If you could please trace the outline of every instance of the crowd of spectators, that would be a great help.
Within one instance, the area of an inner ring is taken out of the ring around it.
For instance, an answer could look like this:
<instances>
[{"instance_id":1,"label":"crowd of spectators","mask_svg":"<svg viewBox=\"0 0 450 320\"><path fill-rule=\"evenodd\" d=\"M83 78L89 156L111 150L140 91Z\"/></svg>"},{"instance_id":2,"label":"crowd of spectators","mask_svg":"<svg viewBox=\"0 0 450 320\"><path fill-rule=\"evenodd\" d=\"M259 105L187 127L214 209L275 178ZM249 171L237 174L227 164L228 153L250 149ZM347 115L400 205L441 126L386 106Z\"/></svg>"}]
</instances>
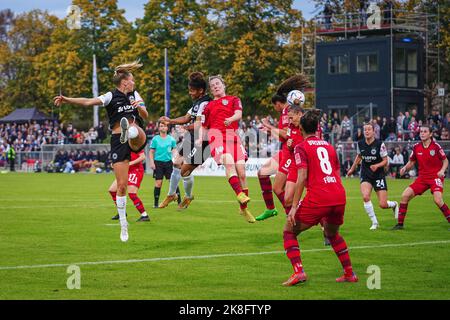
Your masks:
<instances>
[{"instance_id":1,"label":"crowd of spectators","mask_svg":"<svg viewBox=\"0 0 450 320\"><path fill-rule=\"evenodd\" d=\"M423 120L418 117L416 108L410 111L399 112L397 117L383 118L377 116L372 119L365 119L365 122L371 120L375 127L375 137L384 141L389 150L389 173L394 177L399 177L399 168L407 162L412 146L420 140L419 131L421 125L429 125L432 129L434 138L438 141L450 141L450 112L443 117L437 109L433 109L431 114ZM21 151L30 152L42 150L42 145L49 144L65 145L76 144L106 143L106 131L102 123L97 128L91 128L87 131L79 131L70 123L66 125L57 122L46 121L41 124L35 122L22 124L0 124L0 166L5 166L6 162L5 156L11 141L17 153ZM356 125L354 121L346 115L339 116L337 112L330 114L324 113L320 124L324 138L335 146L340 158L343 175L351 165L356 154L356 142L364 138L362 124ZM97 152L78 151L77 148L70 151L62 151L58 152L50 168L43 168L56 172L88 171L98 169L109 170L110 162L107 151ZM277 139L260 131L262 126L261 117L257 116L246 116L240 123L239 134L245 143L245 147L250 157L270 157L278 151L280 145ZM145 130L149 142L157 133L157 121L148 121ZM173 126L169 132L180 142L185 132L183 126ZM279 119L268 116L268 121L277 128Z\"/></svg>"}]
</instances>

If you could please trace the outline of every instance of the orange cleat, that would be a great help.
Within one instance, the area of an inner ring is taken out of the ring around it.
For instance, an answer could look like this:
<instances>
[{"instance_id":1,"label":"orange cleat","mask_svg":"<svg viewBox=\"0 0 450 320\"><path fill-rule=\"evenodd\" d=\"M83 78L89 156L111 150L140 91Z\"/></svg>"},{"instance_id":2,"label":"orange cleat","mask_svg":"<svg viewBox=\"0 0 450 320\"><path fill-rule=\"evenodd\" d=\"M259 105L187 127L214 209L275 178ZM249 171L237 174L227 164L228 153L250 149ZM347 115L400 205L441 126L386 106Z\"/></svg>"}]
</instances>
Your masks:
<instances>
[{"instance_id":1,"label":"orange cleat","mask_svg":"<svg viewBox=\"0 0 450 320\"><path fill-rule=\"evenodd\" d=\"M358 278L355 273L350 274L352 275L344 275L336 279L336 282L358 282Z\"/></svg>"},{"instance_id":2,"label":"orange cleat","mask_svg":"<svg viewBox=\"0 0 450 320\"><path fill-rule=\"evenodd\" d=\"M283 286L293 286L299 283L302 283L306 281L307 279L306 273L304 272L298 272L300 273L295 273L291 275L291 276L287 281L283 283Z\"/></svg>"}]
</instances>

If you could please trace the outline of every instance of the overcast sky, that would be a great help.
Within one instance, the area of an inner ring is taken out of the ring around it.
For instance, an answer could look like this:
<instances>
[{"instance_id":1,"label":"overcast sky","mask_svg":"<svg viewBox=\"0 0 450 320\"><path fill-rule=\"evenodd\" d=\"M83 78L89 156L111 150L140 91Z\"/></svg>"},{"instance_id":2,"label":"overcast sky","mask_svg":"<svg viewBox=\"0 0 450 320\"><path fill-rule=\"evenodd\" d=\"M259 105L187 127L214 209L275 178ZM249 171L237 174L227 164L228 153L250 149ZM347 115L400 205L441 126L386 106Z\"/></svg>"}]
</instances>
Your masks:
<instances>
[{"instance_id":1,"label":"overcast sky","mask_svg":"<svg viewBox=\"0 0 450 320\"><path fill-rule=\"evenodd\" d=\"M25 0L0 0L0 10L8 8L17 13L28 11L34 9L38 9L47 10L51 13L61 18L66 16L67 7L71 4L71 0L39 0L35 1ZM144 11L144 4L148 2L148 0L118 0L119 8L126 9L125 15L128 21L133 21L137 18L142 18ZM294 8L301 10L303 12L303 16L308 19L314 14L314 5L312 0L294 0Z\"/></svg>"}]
</instances>

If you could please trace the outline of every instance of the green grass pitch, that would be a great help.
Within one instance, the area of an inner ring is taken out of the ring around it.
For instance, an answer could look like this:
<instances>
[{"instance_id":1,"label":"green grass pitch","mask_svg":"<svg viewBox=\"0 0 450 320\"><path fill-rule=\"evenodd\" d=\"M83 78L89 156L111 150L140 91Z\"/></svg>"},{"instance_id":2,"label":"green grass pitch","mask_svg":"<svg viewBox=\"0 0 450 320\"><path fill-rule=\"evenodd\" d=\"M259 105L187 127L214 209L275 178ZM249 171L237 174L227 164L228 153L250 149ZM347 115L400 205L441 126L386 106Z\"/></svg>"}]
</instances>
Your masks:
<instances>
[{"instance_id":1,"label":"green grass pitch","mask_svg":"<svg viewBox=\"0 0 450 320\"><path fill-rule=\"evenodd\" d=\"M123 244L119 239L120 227L109 219L116 213L107 190L113 178L111 174L8 174L0 174L0 299L273 299L450 299L450 234L449 225L433 202L429 192L411 201L404 230L390 231L395 222L391 210L375 209L382 228L369 232L370 222L363 208L357 179L344 179L348 199L344 225L340 231L348 243L354 269L360 279L357 284L335 283L335 278L341 275L341 267L333 251L324 247L320 230L317 226L300 236L303 264L310 279L305 283L288 289L280 284L292 274L292 268L283 251L282 231L285 220L284 213L263 222L249 224L237 213L238 207L234 195L225 178L211 177L196 177L194 189L195 199L188 211L178 212L174 203L165 209L153 209L153 179L146 175L139 194L151 216L151 223L135 223L139 215L128 199L129 241ZM264 207L257 178L249 178L251 212L256 216ZM78 264L81 271L81 289L68 290L66 283L71 274L67 273L67 265ZM380 268L381 289L369 290L367 268L373 264ZM388 180L390 199L399 201L402 190L411 182L406 180ZM168 183L164 182L162 197L166 194ZM447 190L444 199L450 203ZM378 206L375 194L372 201ZM282 209L277 200L277 208Z\"/></svg>"}]
</instances>

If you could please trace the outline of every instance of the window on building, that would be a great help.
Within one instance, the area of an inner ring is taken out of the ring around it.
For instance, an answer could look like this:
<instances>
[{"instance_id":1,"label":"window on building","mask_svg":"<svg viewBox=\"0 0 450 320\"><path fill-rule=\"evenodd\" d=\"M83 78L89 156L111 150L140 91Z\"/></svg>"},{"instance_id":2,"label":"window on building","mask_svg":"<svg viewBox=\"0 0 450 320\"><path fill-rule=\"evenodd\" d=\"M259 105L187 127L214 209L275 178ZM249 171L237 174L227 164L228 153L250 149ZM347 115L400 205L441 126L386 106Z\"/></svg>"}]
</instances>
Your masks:
<instances>
[{"instance_id":1,"label":"window on building","mask_svg":"<svg viewBox=\"0 0 450 320\"><path fill-rule=\"evenodd\" d=\"M341 55L337 55L329 56L328 61L328 70L329 74L344 74L349 73L349 59L348 54L345 54Z\"/></svg>"},{"instance_id":2,"label":"window on building","mask_svg":"<svg viewBox=\"0 0 450 320\"><path fill-rule=\"evenodd\" d=\"M375 72L379 71L378 60L378 54L376 53L360 53L362 54L357 54L357 71L358 73L369 72Z\"/></svg>"},{"instance_id":3,"label":"window on building","mask_svg":"<svg viewBox=\"0 0 450 320\"><path fill-rule=\"evenodd\" d=\"M399 48L395 48L395 87L418 88L418 59L417 50L413 49Z\"/></svg>"}]
</instances>

